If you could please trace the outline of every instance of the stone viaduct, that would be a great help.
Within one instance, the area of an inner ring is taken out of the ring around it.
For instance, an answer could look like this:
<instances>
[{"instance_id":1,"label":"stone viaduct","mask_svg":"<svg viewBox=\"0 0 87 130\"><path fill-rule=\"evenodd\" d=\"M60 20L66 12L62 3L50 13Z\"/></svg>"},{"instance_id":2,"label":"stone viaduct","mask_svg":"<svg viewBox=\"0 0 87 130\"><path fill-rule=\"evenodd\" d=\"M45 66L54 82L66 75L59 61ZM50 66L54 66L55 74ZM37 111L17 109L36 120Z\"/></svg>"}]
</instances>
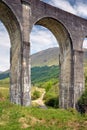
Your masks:
<instances>
[{"instance_id":1,"label":"stone viaduct","mask_svg":"<svg viewBox=\"0 0 87 130\"><path fill-rule=\"evenodd\" d=\"M84 90L84 81L83 60L83 41L84 39L87 35L87 20L81 18L69 13L38 0L0 0L0 19L1 21L5 26L9 34L11 44L10 53L10 68L11 72L10 81L10 98L11 102L22 105L27 106L31 105L31 85L30 64L30 34L32 30L33 25L40 25L45 27L51 31L53 33L57 40L59 44L60 50L60 70L61 68L60 77L60 81L59 104L60 108L67 108L71 107L75 108L77 102L79 98L82 94Z\"/></svg>"}]
</instances>

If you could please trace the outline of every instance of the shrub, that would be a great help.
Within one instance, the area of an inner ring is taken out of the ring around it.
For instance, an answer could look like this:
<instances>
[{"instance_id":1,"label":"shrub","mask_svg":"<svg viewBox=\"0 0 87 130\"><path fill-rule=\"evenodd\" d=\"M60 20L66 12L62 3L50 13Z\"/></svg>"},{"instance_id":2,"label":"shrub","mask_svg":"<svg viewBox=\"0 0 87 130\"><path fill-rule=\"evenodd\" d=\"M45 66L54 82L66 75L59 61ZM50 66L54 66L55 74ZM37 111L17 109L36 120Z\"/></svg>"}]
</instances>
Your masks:
<instances>
[{"instance_id":1,"label":"shrub","mask_svg":"<svg viewBox=\"0 0 87 130\"><path fill-rule=\"evenodd\" d=\"M82 95L78 101L77 108L78 111L82 113L85 113L87 110L87 88L86 90Z\"/></svg>"},{"instance_id":2,"label":"shrub","mask_svg":"<svg viewBox=\"0 0 87 130\"><path fill-rule=\"evenodd\" d=\"M46 92L47 92L51 89L52 85L52 81L51 83L50 81L46 83L45 88Z\"/></svg>"},{"instance_id":3,"label":"shrub","mask_svg":"<svg viewBox=\"0 0 87 130\"><path fill-rule=\"evenodd\" d=\"M59 101L58 97L52 97L48 99L45 101L45 103L46 105L51 107L58 108L59 106Z\"/></svg>"},{"instance_id":4,"label":"shrub","mask_svg":"<svg viewBox=\"0 0 87 130\"><path fill-rule=\"evenodd\" d=\"M41 95L39 91L35 90L32 95L32 100L34 100L40 97L40 95Z\"/></svg>"}]
</instances>

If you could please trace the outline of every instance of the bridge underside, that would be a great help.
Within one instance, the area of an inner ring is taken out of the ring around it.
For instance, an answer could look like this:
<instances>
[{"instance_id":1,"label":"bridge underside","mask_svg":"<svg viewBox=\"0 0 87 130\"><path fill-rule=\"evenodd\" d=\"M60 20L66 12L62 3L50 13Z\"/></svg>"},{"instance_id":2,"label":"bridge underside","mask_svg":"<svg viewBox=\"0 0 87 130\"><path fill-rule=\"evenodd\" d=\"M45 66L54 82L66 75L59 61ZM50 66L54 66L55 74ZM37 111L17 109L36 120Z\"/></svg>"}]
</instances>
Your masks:
<instances>
[{"instance_id":1,"label":"bridge underside","mask_svg":"<svg viewBox=\"0 0 87 130\"><path fill-rule=\"evenodd\" d=\"M82 94L84 90L84 83L83 62L83 56L82 43L84 38L87 33L85 30L87 21L84 20L65 12L58 9L40 1L41 0L35 1L37 0L25 0L19 1L21 0L14 0L13 4L11 0L3 0L7 3L0 2L0 19L7 29L10 39L11 43L10 56L10 71L11 69L10 76L10 98L11 102L22 105L27 106L31 105L31 83L30 62L30 35L33 25L40 25L45 27L49 29L53 34L57 40L59 44L60 52L59 60L60 64L60 79L59 104L60 108L67 108L71 107L75 108L77 102L79 98ZM78 27L77 25L78 22Z\"/></svg>"}]
</instances>

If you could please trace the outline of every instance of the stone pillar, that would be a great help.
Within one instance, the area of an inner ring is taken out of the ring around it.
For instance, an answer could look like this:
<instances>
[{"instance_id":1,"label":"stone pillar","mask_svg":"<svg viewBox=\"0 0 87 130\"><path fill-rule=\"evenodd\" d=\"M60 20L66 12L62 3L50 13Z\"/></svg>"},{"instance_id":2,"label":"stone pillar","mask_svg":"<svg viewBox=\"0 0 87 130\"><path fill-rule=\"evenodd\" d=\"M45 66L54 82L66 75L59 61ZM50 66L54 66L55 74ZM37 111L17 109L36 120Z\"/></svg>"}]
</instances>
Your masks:
<instances>
[{"instance_id":1,"label":"stone pillar","mask_svg":"<svg viewBox=\"0 0 87 130\"><path fill-rule=\"evenodd\" d=\"M64 55L60 55L60 80L59 95L59 107L61 108L65 108L66 109L70 107L72 107L72 102L73 96L72 98L73 94L73 87L71 83L71 73L72 59L71 50L69 49L70 50L65 50Z\"/></svg>"},{"instance_id":2,"label":"stone pillar","mask_svg":"<svg viewBox=\"0 0 87 130\"><path fill-rule=\"evenodd\" d=\"M29 55L30 45L28 41L28 43L24 42L23 43L23 53L22 57L23 55L22 59L23 57L22 62L22 105L27 106L31 104L31 93L30 95L31 90L31 86L30 71L30 64Z\"/></svg>"},{"instance_id":3,"label":"stone pillar","mask_svg":"<svg viewBox=\"0 0 87 130\"><path fill-rule=\"evenodd\" d=\"M22 87L21 80L21 66L22 68L21 63L21 41L19 36L18 35L17 33L18 39L16 36L16 41L12 41L15 43L13 44L12 45L10 51L10 85L11 83L10 88L10 99L12 103L19 104L21 105L22 92L21 87Z\"/></svg>"},{"instance_id":4,"label":"stone pillar","mask_svg":"<svg viewBox=\"0 0 87 130\"><path fill-rule=\"evenodd\" d=\"M74 50L74 54L73 58L74 62L74 82L73 80L74 84L74 102L73 107L76 108L76 103L77 105L78 100L81 96L84 91L85 87L84 78L84 69L83 62L84 58L83 55L83 51L80 51Z\"/></svg>"},{"instance_id":5,"label":"stone pillar","mask_svg":"<svg viewBox=\"0 0 87 130\"><path fill-rule=\"evenodd\" d=\"M30 95L31 91L31 81L30 76L31 78L30 74L31 76L30 67L30 44L29 39L30 41L29 37L30 31L29 33L30 27L30 7L27 3L23 2L22 1L23 20L23 25L22 38L23 42L22 49L22 100L21 98L22 102L22 105L27 106L29 106L31 103L31 93Z\"/></svg>"},{"instance_id":6,"label":"stone pillar","mask_svg":"<svg viewBox=\"0 0 87 130\"><path fill-rule=\"evenodd\" d=\"M71 108L76 108L76 103L77 105L78 100L81 96L84 91L84 73L83 58L84 60L83 55L83 51L78 51L74 50L73 52L73 49L71 53L70 51L66 56L61 58L60 61L62 58L62 61L60 63L61 72L60 77L60 89L59 96L60 94L59 99L59 107L62 108L68 108L73 107Z\"/></svg>"}]
</instances>

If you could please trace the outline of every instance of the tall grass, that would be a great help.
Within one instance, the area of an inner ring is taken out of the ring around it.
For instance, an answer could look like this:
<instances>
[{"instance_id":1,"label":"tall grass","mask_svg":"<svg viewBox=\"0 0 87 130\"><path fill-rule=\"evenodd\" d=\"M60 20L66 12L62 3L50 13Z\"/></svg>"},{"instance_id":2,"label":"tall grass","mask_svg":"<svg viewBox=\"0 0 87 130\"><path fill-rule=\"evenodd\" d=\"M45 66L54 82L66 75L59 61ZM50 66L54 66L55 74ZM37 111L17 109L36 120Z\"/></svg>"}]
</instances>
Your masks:
<instances>
[{"instance_id":1,"label":"tall grass","mask_svg":"<svg viewBox=\"0 0 87 130\"><path fill-rule=\"evenodd\" d=\"M43 109L35 107L22 107L18 105L12 104L7 101L3 101L5 102L0 102L0 130L24 130L22 129L29 130L75 130L86 130L87 128L87 116L81 116L79 113L72 109L67 110L59 109L51 109L53 108L47 109Z\"/></svg>"}]
</instances>

